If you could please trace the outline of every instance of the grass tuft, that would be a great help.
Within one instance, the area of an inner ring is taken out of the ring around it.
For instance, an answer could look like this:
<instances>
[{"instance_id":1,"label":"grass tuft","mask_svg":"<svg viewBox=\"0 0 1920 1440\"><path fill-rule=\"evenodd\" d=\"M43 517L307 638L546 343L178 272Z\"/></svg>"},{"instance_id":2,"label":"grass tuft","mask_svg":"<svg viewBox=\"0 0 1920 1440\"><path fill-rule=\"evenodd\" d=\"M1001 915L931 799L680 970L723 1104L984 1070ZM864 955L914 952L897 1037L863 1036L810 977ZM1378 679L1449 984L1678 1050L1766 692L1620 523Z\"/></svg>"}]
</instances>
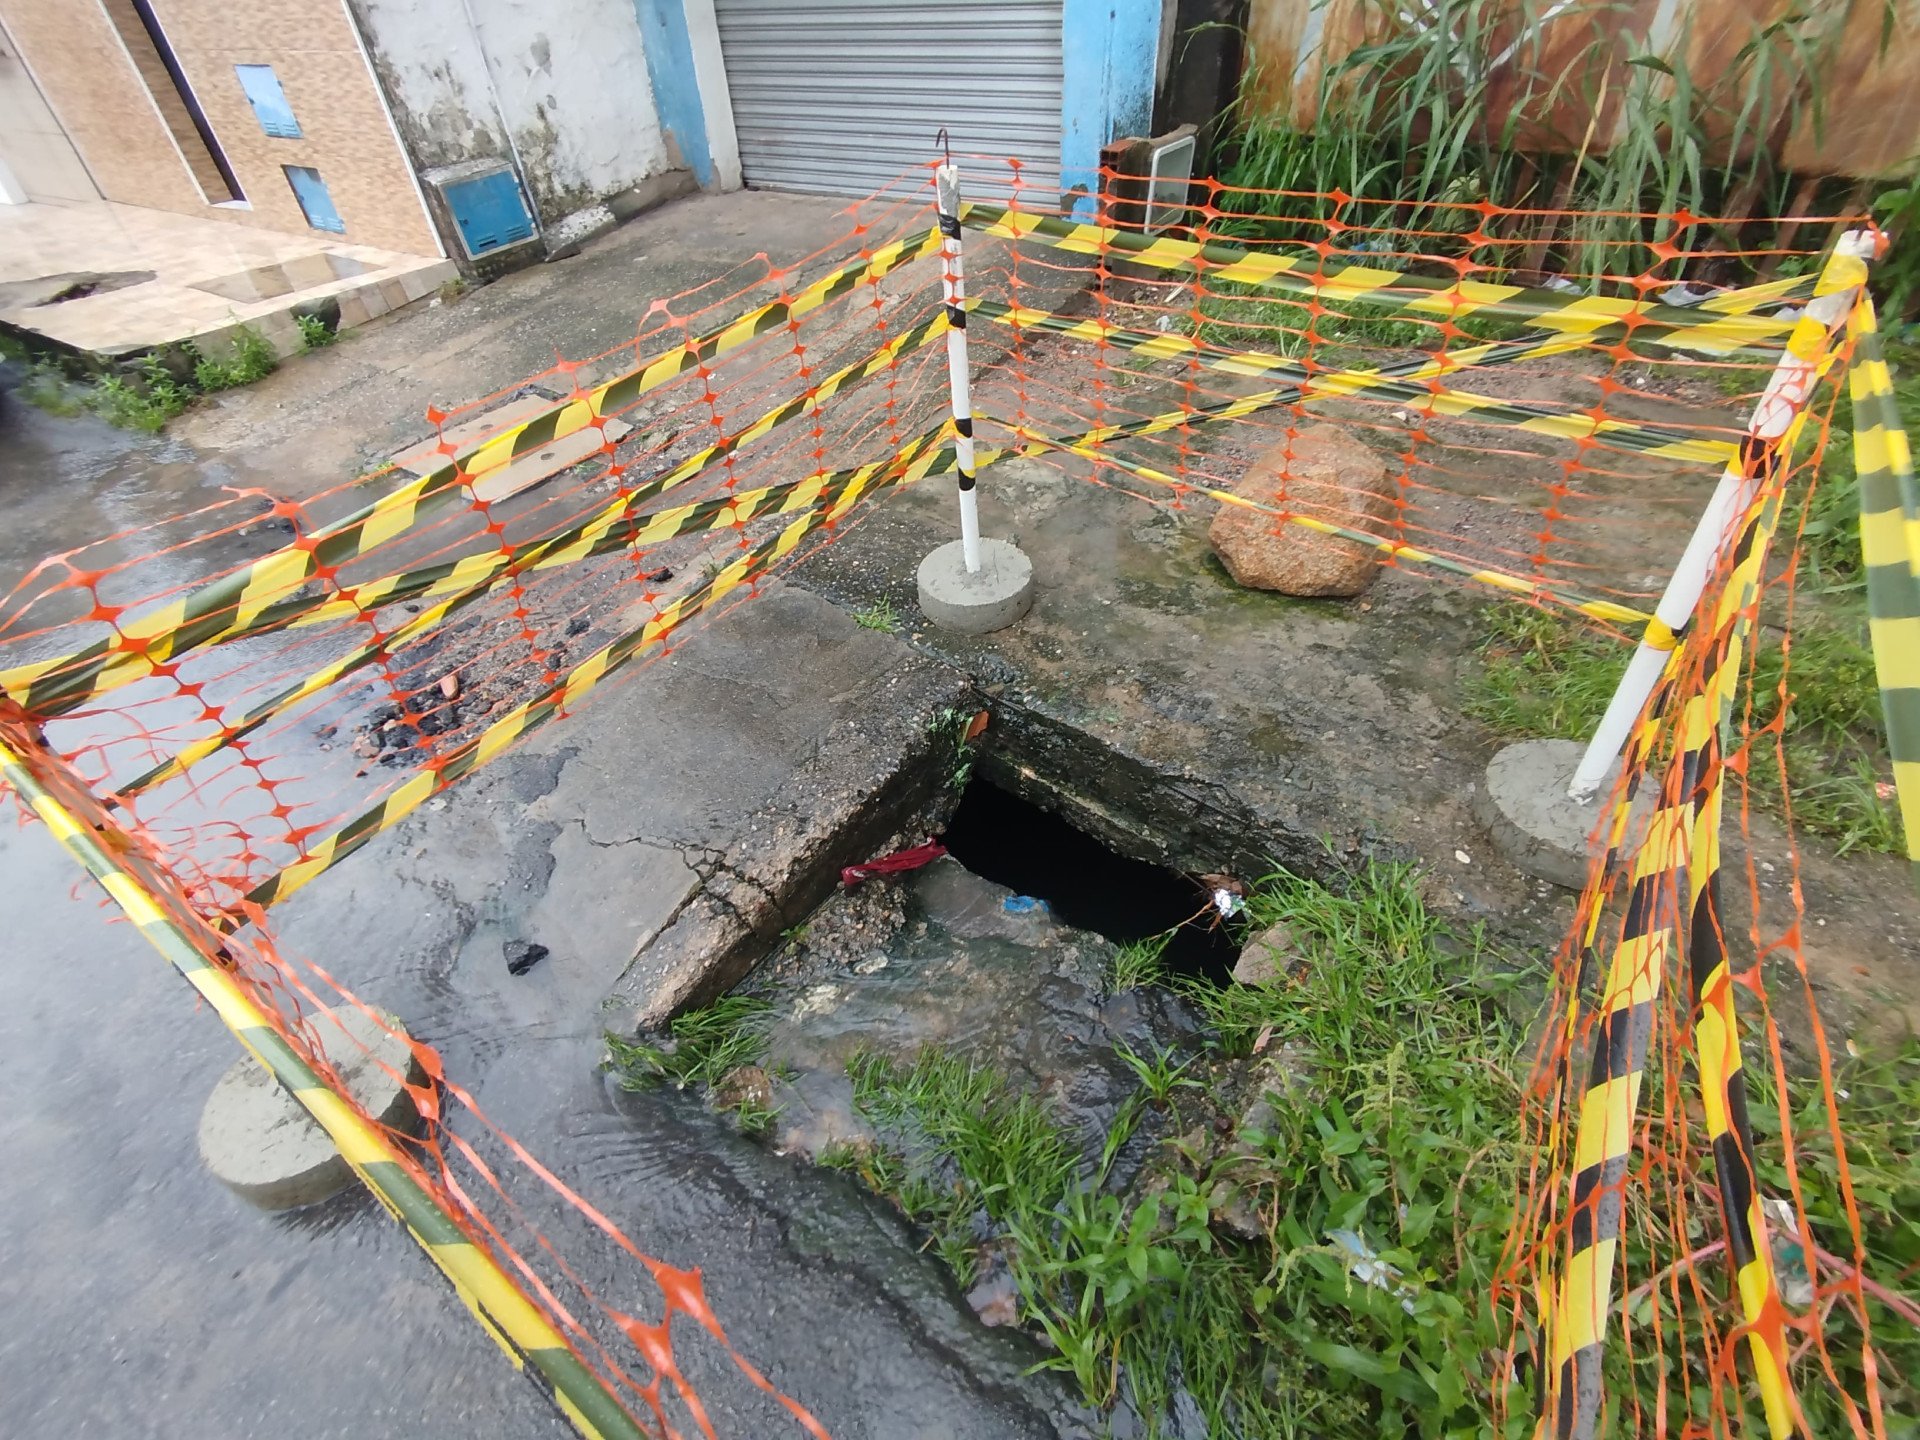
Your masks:
<instances>
[{"instance_id":1,"label":"grass tuft","mask_svg":"<svg viewBox=\"0 0 1920 1440\"><path fill-rule=\"evenodd\" d=\"M694 1084L712 1087L736 1067L756 1064L766 1053L772 1005L764 998L731 994L701 1009L687 1011L670 1021L664 1043L606 1035L611 1064L625 1089L640 1090L666 1080L683 1089Z\"/></svg>"},{"instance_id":2,"label":"grass tuft","mask_svg":"<svg viewBox=\"0 0 1920 1440\"><path fill-rule=\"evenodd\" d=\"M1116 993L1165 983L1166 973L1163 956L1174 935L1172 930L1140 940L1121 943L1116 948L1109 963L1107 981L1109 992Z\"/></svg>"},{"instance_id":3,"label":"grass tuft","mask_svg":"<svg viewBox=\"0 0 1920 1440\"><path fill-rule=\"evenodd\" d=\"M890 600L882 598L854 614L855 622L862 627L886 633L897 633L901 627L895 608Z\"/></svg>"}]
</instances>

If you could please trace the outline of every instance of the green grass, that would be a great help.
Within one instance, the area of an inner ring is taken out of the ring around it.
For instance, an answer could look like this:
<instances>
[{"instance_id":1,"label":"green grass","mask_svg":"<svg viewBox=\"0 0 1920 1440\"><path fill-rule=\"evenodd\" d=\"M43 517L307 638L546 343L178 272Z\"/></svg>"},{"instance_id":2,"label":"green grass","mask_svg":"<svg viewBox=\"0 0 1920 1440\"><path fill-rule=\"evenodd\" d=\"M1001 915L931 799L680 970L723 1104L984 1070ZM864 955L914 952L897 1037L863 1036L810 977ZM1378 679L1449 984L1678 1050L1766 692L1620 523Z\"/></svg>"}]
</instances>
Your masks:
<instances>
[{"instance_id":1,"label":"green grass","mask_svg":"<svg viewBox=\"0 0 1920 1440\"><path fill-rule=\"evenodd\" d=\"M901 627L895 608L890 600L883 598L854 613L855 622L862 627L886 633L897 633Z\"/></svg>"},{"instance_id":2,"label":"green grass","mask_svg":"<svg viewBox=\"0 0 1920 1440\"><path fill-rule=\"evenodd\" d=\"M1520 737L1585 738L1597 724L1617 683L1629 651L1618 641L1549 611L1508 602L1487 606L1480 614L1486 637L1479 648L1480 668L1467 677L1463 709L1501 735Z\"/></svg>"},{"instance_id":3,"label":"green grass","mask_svg":"<svg viewBox=\"0 0 1920 1440\"><path fill-rule=\"evenodd\" d=\"M1751 673L1753 729L1761 730L1779 715L1783 677L1790 697L1780 739L1794 819L1800 827L1829 839L1836 851L1897 852L1902 844L1894 801L1881 798L1878 787L1890 768L1884 749L1876 673L1856 601L1831 618L1802 610L1789 644L1775 631L1763 629ZM1550 612L1508 603L1483 611L1486 636L1479 650L1480 667L1465 679L1463 709L1502 736L1586 739L1600 718L1629 656L1628 647ZM1756 802L1776 812L1783 809L1771 744L1761 737L1749 773Z\"/></svg>"},{"instance_id":4,"label":"green grass","mask_svg":"<svg viewBox=\"0 0 1920 1440\"><path fill-rule=\"evenodd\" d=\"M1143 1085L1099 1140L1097 1156L1002 1076L935 1048L904 1064L866 1053L849 1065L857 1105L882 1136L872 1149L839 1148L829 1161L897 1202L966 1287L992 1252L1004 1256L1018 1287L1021 1323L1047 1341L1041 1365L1069 1373L1091 1406L1132 1405L1152 1435L1168 1434L1176 1385L1192 1395L1214 1436L1413 1436L1492 1440L1503 1409L1511 1440L1527 1433L1533 1398L1499 1368L1509 1334L1491 1299L1527 1174L1520 1121L1525 1055L1503 993L1521 982L1500 970L1478 934L1460 931L1426 909L1413 868L1373 863L1332 888L1282 872L1262 880L1247 897L1249 930L1285 922L1304 962L1267 987L1182 985L1210 1023L1220 1059L1121 1054ZM1909 1294L1920 1260L1920 1041L1890 1058L1844 1064L1834 1083L1872 1281ZM1155 1104L1193 1104L1215 1115L1224 1097L1201 1096L1202 1076L1232 1075L1247 1058L1282 1055L1285 1065L1265 1072L1268 1103L1223 1152L1183 1112L1130 1188L1116 1184L1114 1161ZM1804 1214L1821 1249L1850 1257L1853 1241L1819 1084L1796 1080L1793 1120ZM1920 1415L1920 1334L1885 1300L1868 1300L1888 1415ZM1726 1268L1717 1261L1676 1292L1642 1286L1630 1297L1643 1335L1657 1304L1674 1334L1674 1304L1711 1304L1722 1326L1734 1307ZM1769 1074L1750 1066L1761 1177L1770 1194L1790 1194ZM1636 1385L1643 1408L1684 1398L1670 1360L1634 1366L1615 1345L1608 1361L1615 1396ZM1649 1237L1671 1238L1656 1191L1637 1192L1626 1263L1637 1278L1658 1268ZM1813 1357L1798 1362L1815 1434L1847 1433ZM1838 1374L1854 1395L1863 1393L1857 1331L1842 1307L1829 1316ZM1227 1208L1254 1218L1255 1240L1220 1224ZM1714 1204L1703 1187L1689 1201L1702 1218Z\"/></svg>"},{"instance_id":5,"label":"green grass","mask_svg":"<svg viewBox=\"0 0 1920 1440\"><path fill-rule=\"evenodd\" d=\"M660 1042L606 1035L611 1064L626 1089L643 1089L666 1080L683 1089L692 1084L711 1088L736 1067L758 1064L767 1051L767 1029L771 1019L772 1004L763 998L731 994L704 1008L686 1011L669 1022L666 1039Z\"/></svg>"},{"instance_id":6,"label":"green grass","mask_svg":"<svg viewBox=\"0 0 1920 1440\"><path fill-rule=\"evenodd\" d=\"M1122 943L1117 946L1108 964L1107 983L1110 993L1117 993L1163 983L1165 979L1164 953L1173 936L1173 931L1140 940Z\"/></svg>"},{"instance_id":7,"label":"green grass","mask_svg":"<svg viewBox=\"0 0 1920 1440\"><path fill-rule=\"evenodd\" d=\"M866 1055L851 1068L858 1104L890 1139L854 1169L929 1230L931 1244L967 1283L988 1235L1009 1243L1023 1321L1049 1340L1047 1366L1071 1373L1090 1405L1128 1401L1162 1434L1178 1384L1194 1396L1214 1435L1325 1435L1470 1433L1491 1399L1485 1355L1499 1344L1498 1321L1475 1303L1498 1257L1511 1202L1517 1119L1513 1031L1489 998L1475 940L1458 940L1422 906L1411 870L1372 866L1339 893L1287 876L1270 877L1248 900L1253 924L1288 920L1310 960L1298 982L1265 989L1189 986L1227 1053L1242 1054L1280 1038L1311 1059L1312 1089L1274 1105L1272 1127L1216 1159L1164 1146L1141 1194L1114 1193L1110 1166L1146 1111L1200 1089L1199 1062L1121 1053L1143 1085L1103 1139L1099 1160L1081 1162L1071 1138L1031 1098L1012 1093L1003 1078L941 1051L925 1051L909 1066ZM1356 1281L1331 1231L1353 1230L1403 1277L1392 1294ZM1213 1216L1237 1194L1261 1216L1263 1238L1249 1243L1217 1228Z\"/></svg>"}]
</instances>

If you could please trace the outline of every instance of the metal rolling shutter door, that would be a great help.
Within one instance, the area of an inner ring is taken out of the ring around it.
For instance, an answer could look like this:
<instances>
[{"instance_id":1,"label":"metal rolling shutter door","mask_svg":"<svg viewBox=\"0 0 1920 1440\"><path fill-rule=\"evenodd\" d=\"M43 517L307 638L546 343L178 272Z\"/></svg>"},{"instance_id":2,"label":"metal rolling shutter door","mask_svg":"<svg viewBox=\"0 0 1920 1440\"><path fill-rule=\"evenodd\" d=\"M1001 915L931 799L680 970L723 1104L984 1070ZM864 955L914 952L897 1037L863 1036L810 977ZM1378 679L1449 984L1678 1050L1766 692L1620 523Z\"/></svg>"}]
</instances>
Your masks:
<instances>
[{"instance_id":1,"label":"metal rolling shutter door","mask_svg":"<svg viewBox=\"0 0 1920 1440\"><path fill-rule=\"evenodd\" d=\"M1051 204L1058 194L1062 119L1061 0L716 0L716 15L746 183L757 187L856 195L871 193L935 156L934 134L946 126L956 153L1017 157L1022 163L1022 196ZM992 171L1006 179L1006 167L981 164L968 170L968 193L993 194Z\"/></svg>"}]
</instances>

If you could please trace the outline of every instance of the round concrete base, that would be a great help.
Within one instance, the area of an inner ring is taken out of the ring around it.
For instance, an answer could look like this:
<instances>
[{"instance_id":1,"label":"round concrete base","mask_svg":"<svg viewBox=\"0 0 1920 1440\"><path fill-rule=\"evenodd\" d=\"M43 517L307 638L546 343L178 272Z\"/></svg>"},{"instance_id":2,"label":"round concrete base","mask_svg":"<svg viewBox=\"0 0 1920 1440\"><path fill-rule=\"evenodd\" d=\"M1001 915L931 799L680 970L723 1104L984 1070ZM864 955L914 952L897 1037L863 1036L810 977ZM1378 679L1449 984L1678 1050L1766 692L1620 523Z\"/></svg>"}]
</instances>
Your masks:
<instances>
[{"instance_id":1,"label":"round concrete base","mask_svg":"<svg viewBox=\"0 0 1920 1440\"><path fill-rule=\"evenodd\" d=\"M1606 821L1608 798L1618 773L1618 765L1609 771L1594 799L1582 805L1569 798L1566 789L1585 747L1582 742L1563 740L1533 740L1508 745L1495 755L1475 796L1474 812L1500 852L1524 873L1571 890L1584 887L1592 860L1606 847L1603 834L1590 847L1589 838ZM1629 836L1648 806L1643 796L1629 825Z\"/></svg>"},{"instance_id":2,"label":"round concrete base","mask_svg":"<svg viewBox=\"0 0 1920 1440\"><path fill-rule=\"evenodd\" d=\"M970 573L965 567L962 541L955 540L937 548L922 561L917 572L919 606L929 620L941 628L967 634L984 634L1008 627L1028 614L1034 598L1034 577L1031 561L1015 546L1005 540L981 538L981 569Z\"/></svg>"},{"instance_id":3,"label":"round concrete base","mask_svg":"<svg viewBox=\"0 0 1920 1440\"><path fill-rule=\"evenodd\" d=\"M325 1131L258 1061L248 1055L228 1070L217 1083L204 1108L198 1131L202 1160L217 1179L262 1209L283 1210L319 1202L352 1183L354 1174ZM310 1020L326 1055L352 1096L383 1125L411 1130L418 1114L396 1074L418 1083L419 1070L405 1041L388 1034L358 1009L317 1011ZM395 1030L399 1022L385 1017Z\"/></svg>"}]
</instances>

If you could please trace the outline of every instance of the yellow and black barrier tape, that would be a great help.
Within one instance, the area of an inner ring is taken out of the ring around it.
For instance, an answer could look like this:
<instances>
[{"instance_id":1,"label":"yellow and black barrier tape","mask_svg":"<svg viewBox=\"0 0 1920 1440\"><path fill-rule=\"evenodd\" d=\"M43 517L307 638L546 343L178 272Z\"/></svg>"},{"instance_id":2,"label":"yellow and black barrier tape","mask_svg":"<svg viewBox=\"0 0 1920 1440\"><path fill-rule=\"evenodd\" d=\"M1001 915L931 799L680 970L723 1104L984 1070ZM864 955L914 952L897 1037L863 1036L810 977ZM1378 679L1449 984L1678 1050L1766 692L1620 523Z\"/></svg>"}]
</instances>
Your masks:
<instances>
[{"instance_id":1,"label":"yellow and black barrier tape","mask_svg":"<svg viewBox=\"0 0 1920 1440\"><path fill-rule=\"evenodd\" d=\"M446 1206L413 1176L385 1132L327 1083L293 1047L235 975L209 958L202 945L75 814L38 780L26 758L30 742L0 732L0 774L147 939L213 1009L235 1037L307 1109L369 1189L400 1220L518 1369L530 1365L566 1417L587 1440L646 1440L646 1432L575 1352L545 1313L531 1301L487 1250L472 1241Z\"/></svg>"},{"instance_id":2,"label":"yellow and black barrier tape","mask_svg":"<svg viewBox=\"0 0 1920 1440\"><path fill-rule=\"evenodd\" d=\"M668 473L619 496L594 515L539 542L396 573L347 587L339 596L294 602L299 608L251 630L310 625L405 600L436 600L391 632L356 647L249 710L238 722L191 744L118 789L127 798L161 784L250 733L276 715L430 631L455 612L530 573L561 567L621 549L643 547L695 531L730 527L765 509L769 500L807 482L740 491L638 517L634 513L642 504L694 479L729 454L829 396L847 382L877 372L945 330L945 315L937 312L929 320L898 335L877 352L825 379L813 394L793 398L741 430L682 460Z\"/></svg>"},{"instance_id":3,"label":"yellow and black barrier tape","mask_svg":"<svg viewBox=\"0 0 1920 1440\"><path fill-rule=\"evenodd\" d=\"M1779 510L1782 457L1791 455L1811 412L1803 398L1788 424L1773 438L1752 436L1729 471L1758 487L1733 550L1698 685L1681 699L1676 754L1635 861L1621 938L1609 968L1587 1090L1582 1097L1575 1131L1569 1248L1549 1322L1548 1400L1540 1424L1561 1440L1591 1440L1603 1400L1603 1358L1638 1100L1665 963L1683 937L1678 928L1681 880L1701 847L1711 875L1717 873L1721 726L1739 674L1740 638ZM1751 1177L1751 1137L1738 1131L1745 1117L1743 1081L1737 1081L1737 1035L1731 1017L1695 1035L1715 1052L1698 1051L1710 1115L1717 1112L1716 1167L1741 1305L1771 1433L1779 1440L1793 1429L1779 1302L1754 1187L1741 1188L1740 1173ZM1696 995L1724 990L1725 961L1715 887L1691 893L1684 941L1692 954ZM1804 314L1788 337L1786 349L1824 377L1836 359L1827 328ZM1818 282L1823 291L1854 283L1859 262L1835 252ZM1685 649L1669 651L1668 674L1678 676ZM1612 841L1620 838L1620 812L1616 810Z\"/></svg>"},{"instance_id":4,"label":"yellow and black barrier tape","mask_svg":"<svg viewBox=\"0 0 1920 1440\"><path fill-rule=\"evenodd\" d=\"M1910 445L1882 349L1872 303L1863 291L1849 323L1857 346L1849 380L1853 411L1853 453L1859 488L1862 558L1865 571L1870 630L1897 800L1914 883L1920 888L1920 505L1909 502L1915 488Z\"/></svg>"},{"instance_id":5,"label":"yellow and black barrier tape","mask_svg":"<svg viewBox=\"0 0 1920 1440\"><path fill-rule=\"evenodd\" d=\"M1725 781L1720 735L1733 709L1754 603L1781 509L1781 489L1776 483L1763 492L1734 552L1732 572L1721 593L1715 624L1716 638L1699 692L1687 702L1701 713L1684 721L1690 732L1702 735L1700 754L1687 756L1697 795L1688 861L1690 889L1687 946L1694 1005L1694 1043L1705 1119L1734 1278L1771 1440L1784 1440L1795 1432L1783 1313L1763 1216L1729 957L1720 902L1721 833Z\"/></svg>"},{"instance_id":6,"label":"yellow and black barrier tape","mask_svg":"<svg viewBox=\"0 0 1920 1440\"><path fill-rule=\"evenodd\" d=\"M471 481L522 455L594 424L652 390L797 319L872 279L939 248L940 234L932 226L884 246L811 282L790 296L760 306L724 326L665 351L591 391L569 399L491 437L456 458L310 536L118 627L116 635L75 652L0 671L0 691L35 717L50 718L105 691L153 673L157 666L201 645L246 632L269 606L287 597L317 574L336 568L394 539L455 501L471 501Z\"/></svg>"},{"instance_id":7,"label":"yellow and black barrier tape","mask_svg":"<svg viewBox=\"0 0 1920 1440\"><path fill-rule=\"evenodd\" d=\"M1521 320L1558 333L1582 334L1617 326L1635 342L1650 340L1665 347L1715 354L1776 342L1792 328L1792 320L1748 314L1761 305L1787 302L1811 292L1809 277L1789 277L1719 294L1690 307L1480 281L1443 279L1355 263L1341 263L1314 254L1292 255L1141 233L1014 210L974 201L963 208L962 222L1001 238L1037 241L1071 253L1117 257L1146 267L1197 274L1282 295L1387 308L1442 323L1477 314Z\"/></svg>"},{"instance_id":8,"label":"yellow and black barrier tape","mask_svg":"<svg viewBox=\"0 0 1920 1440\"><path fill-rule=\"evenodd\" d=\"M1254 378L1280 377L1309 388L1337 389L1343 395L1391 399L1428 414L1505 427L1562 439L1591 440L1603 445L1675 460L1723 465L1738 452L1734 441L1687 434L1653 425L1598 418L1587 411L1563 411L1399 379L1377 370L1311 368L1268 352L1228 350L1177 332L1137 331L1110 324L1097 316L1077 319L990 301L968 302L986 318L1019 330L1038 329L1094 344L1110 344L1154 360L1191 357L1213 371Z\"/></svg>"},{"instance_id":9,"label":"yellow and black barrier tape","mask_svg":"<svg viewBox=\"0 0 1920 1440\"><path fill-rule=\"evenodd\" d=\"M953 450L933 447L945 426L917 439L891 457L837 475L819 475L793 485L770 488L762 494L780 501L759 514L801 513L776 535L750 548L685 595L667 602L653 618L586 658L553 685L415 773L379 801L306 848L299 859L248 892L247 900L263 907L280 902L399 821L440 790L494 760L511 745L580 700L611 673L666 640L678 627L788 556L810 532L843 517L854 505L878 491L951 468Z\"/></svg>"},{"instance_id":10,"label":"yellow and black barrier tape","mask_svg":"<svg viewBox=\"0 0 1920 1440\"><path fill-rule=\"evenodd\" d=\"M1551 603L1604 623L1616 625L1643 625L1651 618L1643 612L1614 602L1593 599L1543 582L1466 564L1401 541L1393 540L1318 517L1272 506L1105 453L1082 439L1048 437L996 417L981 416L1012 431L1023 443L1009 448L1028 454L1062 451L1096 463L1109 464L1153 484L1208 497L1220 503L1269 515L1280 522L1376 549L1396 563L1409 563L1441 570L1521 598ZM1007 451L985 451L980 459L983 465L1001 457Z\"/></svg>"}]
</instances>

